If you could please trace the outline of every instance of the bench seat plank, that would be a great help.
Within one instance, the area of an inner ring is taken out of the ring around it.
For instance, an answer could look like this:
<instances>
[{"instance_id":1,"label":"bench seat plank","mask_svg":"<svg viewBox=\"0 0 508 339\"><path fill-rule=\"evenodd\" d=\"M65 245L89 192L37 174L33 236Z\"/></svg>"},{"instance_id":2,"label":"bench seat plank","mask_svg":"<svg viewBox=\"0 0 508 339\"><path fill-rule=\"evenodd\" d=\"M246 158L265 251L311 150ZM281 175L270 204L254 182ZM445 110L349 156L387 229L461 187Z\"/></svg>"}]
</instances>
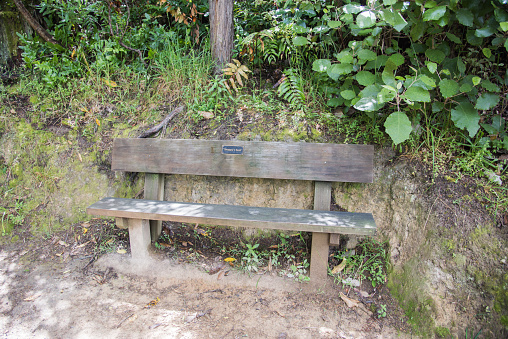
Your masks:
<instances>
[{"instance_id":1,"label":"bench seat plank","mask_svg":"<svg viewBox=\"0 0 508 339\"><path fill-rule=\"evenodd\" d=\"M366 235L375 235L376 227L372 214L367 213L334 212L326 211L308 210L227 205L220 205L163 201L116 198L104 198L87 208L87 213L94 215L139 219L159 220L227 226L261 228L313 232L349 234Z\"/></svg>"}]
</instances>

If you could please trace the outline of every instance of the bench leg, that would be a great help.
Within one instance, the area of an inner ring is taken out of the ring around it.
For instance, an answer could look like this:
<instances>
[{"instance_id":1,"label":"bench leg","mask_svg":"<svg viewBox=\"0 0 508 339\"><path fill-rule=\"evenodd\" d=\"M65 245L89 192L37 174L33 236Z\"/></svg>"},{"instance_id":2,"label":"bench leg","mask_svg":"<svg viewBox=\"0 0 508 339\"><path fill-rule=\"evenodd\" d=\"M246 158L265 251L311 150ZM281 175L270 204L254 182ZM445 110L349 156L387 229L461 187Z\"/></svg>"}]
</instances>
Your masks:
<instances>
[{"instance_id":1,"label":"bench leg","mask_svg":"<svg viewBox=\"0 0 508 339\"><path fill-rule=\"evenodd\" d=\"M131 250L131 254L133 259L143 259L149 257L148 251L151 241L150 228L150 224L149 220L139 219L129 219L129 237Z\"/></svg>"},{"instance_id":2,"label":"bench leg","mask_svg":"<svg viewBox=\"0 0 508 339\"><path fill-rule=\"evenodd\" d=\"M312 235L311 260L310 267L310 278L312 283L316 283L318 284L326 282L328 264L329 242L329 234L325 233L321 233L313 232Z\"/></svg>"}]
</instances>

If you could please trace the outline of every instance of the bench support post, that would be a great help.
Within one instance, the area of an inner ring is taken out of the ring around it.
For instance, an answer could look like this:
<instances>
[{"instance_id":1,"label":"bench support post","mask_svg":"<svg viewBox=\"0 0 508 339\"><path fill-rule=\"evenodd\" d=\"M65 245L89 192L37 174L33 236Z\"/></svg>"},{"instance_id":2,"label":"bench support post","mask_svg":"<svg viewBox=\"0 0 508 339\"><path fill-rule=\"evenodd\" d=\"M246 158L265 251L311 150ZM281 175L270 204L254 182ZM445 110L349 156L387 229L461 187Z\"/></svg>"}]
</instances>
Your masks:
<instances>
[{"instance_id":1,"label":"bench support post","mask_svg":"<svg viewBox=\"0 0 508 339\"><path fill-rule=\"evenodd\" d=\"M131 250L131 254L133 259L143 259L149 257L148 250L151 242L150 233L150 225L149 220L141 219L128 219L129 233L129 237Z\"/></svg>"},{"instance_id":2,"label":"bench support post","mask_svg":"<svg viewBox=\"0 0 508 339\"><path fill-rule=\"evenodd\" d=\"M329 234L323 233L313 232L312 235L311 260L310 271L310 278L313 283L319 283L324 282L327 276L329 244ZM321 210L328 211L330 210L331 196L331 182L325 182L315 181L314 210Z\"/></svg>"},{"instance_id":3,"label":"bench support post","mask_svg":"<svg viewBox=\"0 0 508 339\"><path fill-rule=\"evenodd\" d=\"M144 199L151 200L158 200L160 201L164 200L164 174L145 173ZM151 240L156 241L160 235L162 230L162 220L150 220L150 226Z\"/></svg>"}]
</instances>

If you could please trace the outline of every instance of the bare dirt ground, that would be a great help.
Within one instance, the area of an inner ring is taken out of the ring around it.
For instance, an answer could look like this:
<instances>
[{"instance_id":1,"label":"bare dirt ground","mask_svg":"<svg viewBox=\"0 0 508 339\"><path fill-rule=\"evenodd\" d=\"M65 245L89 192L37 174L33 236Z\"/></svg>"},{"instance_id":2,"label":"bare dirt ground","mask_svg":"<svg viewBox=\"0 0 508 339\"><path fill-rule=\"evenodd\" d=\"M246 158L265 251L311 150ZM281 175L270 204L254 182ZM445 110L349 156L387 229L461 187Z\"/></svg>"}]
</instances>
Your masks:
<instances>
[{"instance_id":1,"label":"bare dirt ground","mask_svg":"<svg viewBox=\"0 0 508 339\"><path fill-rule=\"evenodd\" d=\"M331 279L323 286L316 286L281 277L274 272L249 275L233 267L227 275L209 274L210 269L224 258L218 257L187 262L188 252L179 251L180 257L170 257L156 250L152 259L144 262L132 262L128 254L111 253L100 255L93 251L100 247L99 234L100 225L94 225L87 234L83 235L84 226L66 232L54 235L50 238L4 245L0 252L0 338L88 338L92 337L123 338L323 338L406 338L408 329L402 315L387 293L377 292L363 299L356 307L350 308L339 296L339 290L356 300L361 298L353 291L341 290ZM388 317L380 319L368 309L371 303L381 301L388 304ZM113 248L121 248L125 240L124 235L118 232L116 237L103 237L106 243L114 243Z\"/></svg>"}]
</instances>

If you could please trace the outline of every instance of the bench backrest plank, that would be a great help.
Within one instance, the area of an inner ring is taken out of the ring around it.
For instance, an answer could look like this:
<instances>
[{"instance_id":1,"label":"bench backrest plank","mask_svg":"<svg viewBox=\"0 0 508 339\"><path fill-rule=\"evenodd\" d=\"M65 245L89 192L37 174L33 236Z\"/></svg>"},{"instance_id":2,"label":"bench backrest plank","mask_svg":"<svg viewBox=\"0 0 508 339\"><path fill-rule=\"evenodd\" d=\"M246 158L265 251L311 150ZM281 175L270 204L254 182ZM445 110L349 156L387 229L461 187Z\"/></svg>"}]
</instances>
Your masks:
<instances>
[{"instance_id":1,"label":"bench backrest plank","mask_svg":"<svg viewBox=\"0 0 508 339\"><path fill-rule=\"evenodd\" d=\"M118 171L154 173L223 176L305 180L340 182L358 182L371 183L373 179L373 158L374 148L370 145L351 145L316 143L299 143L207 140L187 139L114 139L112 169Z\"/></svg>"}]
</instances>

